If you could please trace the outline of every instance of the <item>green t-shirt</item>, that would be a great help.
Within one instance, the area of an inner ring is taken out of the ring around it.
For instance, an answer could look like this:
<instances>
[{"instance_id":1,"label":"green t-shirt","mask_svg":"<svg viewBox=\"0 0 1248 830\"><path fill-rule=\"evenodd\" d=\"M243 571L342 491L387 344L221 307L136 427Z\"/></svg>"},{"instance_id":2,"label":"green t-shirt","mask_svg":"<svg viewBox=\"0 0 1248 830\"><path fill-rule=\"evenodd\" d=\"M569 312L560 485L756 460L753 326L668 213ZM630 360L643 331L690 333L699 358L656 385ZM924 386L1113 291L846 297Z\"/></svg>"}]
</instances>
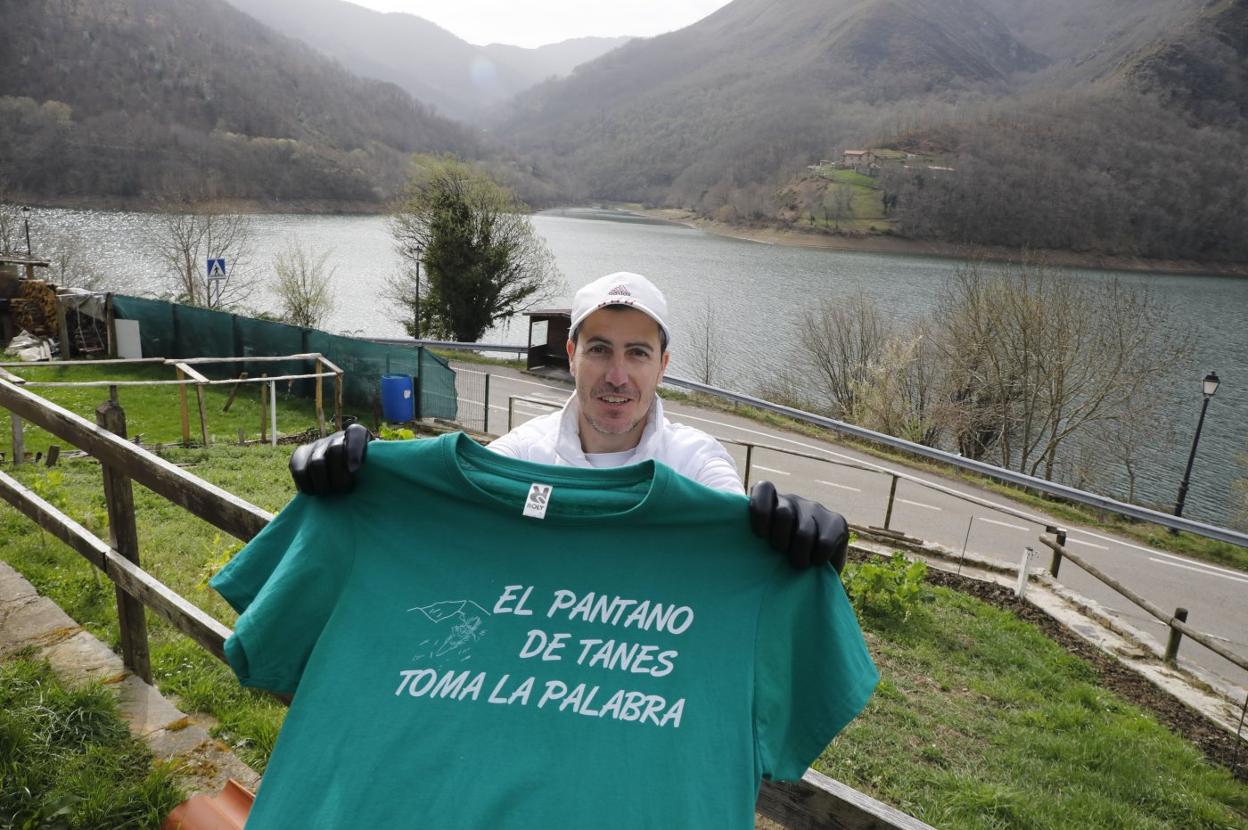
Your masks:
<instances>
[{"instance_id":1,"label":"green t-shirt","mask_svg":"<svg viewBox=\"0 0 1248 830\"><path fill-rule=\"evenodd\" d=\"M836 733L863 708L879 678L838 577L830 567L799 571L750 532L746 498L707 489L654 462L612 469L554 467L505 458L456 433L436 439L373 443L352 496L295 499L211 583L241 614L226 653L242 684L294 694L247 828L672 828L716 830L751 829L759 778L798 779Z\"/></svg>"}]
</instances>

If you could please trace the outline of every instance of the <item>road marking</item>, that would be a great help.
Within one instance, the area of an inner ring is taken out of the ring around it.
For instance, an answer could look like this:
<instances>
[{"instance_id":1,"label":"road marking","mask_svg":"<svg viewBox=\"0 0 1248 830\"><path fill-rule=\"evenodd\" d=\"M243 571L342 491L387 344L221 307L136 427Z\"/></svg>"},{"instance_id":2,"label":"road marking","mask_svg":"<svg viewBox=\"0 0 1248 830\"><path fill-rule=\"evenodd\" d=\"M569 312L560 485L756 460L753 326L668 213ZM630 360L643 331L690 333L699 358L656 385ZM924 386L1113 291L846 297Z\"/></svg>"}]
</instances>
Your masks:
<instances>
[{"instance_id":1,"label":"road marking","mask_svg":"<svg viewBox=\"0 0 1248 830\"><path fill-rule=\"evenodd\" d=\"M1103 550L1109 550L1106 546L1101 545L1072 538L1068 538L1068 543L1078 544Z\"/></svg>"},{"instance_id":2,"label":"road marking","mask_svg":"<svg viewBox=\"0 0 1248 830\"><path fill-rule=\"evenodd\" d=\"M1182 564L1177 562L1172 562L1150 556L1150 561L1174 567L1197 572L1206 575L1216 576L1223 578L1248 584L1248 578L1235 576L1229 576L1212 573L1204 568Z\"/></svg>"},{"instance_id":3,"label":"road marking","mask_svg":"<svg viewBox=\"0 0 1248 830\"><path fill-rule=\"evenodd\" d=\"M755 469L786 476L791 475L790 472L772 468L756 464L752 464L752 468Z\"/></svg>"},{"instance_id":4,"label":"road marking","mask_svg":"<svg viewBox=\"0 0 1248 830\"><path fill-rule=\"evenodd\" d=\"M899 497L898 501L918 507L935 511L941 511L943 508L927 504L906 499L900 499Z\"/></svg>"},{"instance_id":5,"label":"road marking","mask_svg":"<svg viewBox=\"0 0 1248 830\"><path fill-rule=\"evenodd\" d=\"M1029 528L984 517L976 517L977 520L1025 532L1029 530Z\"/></svg>"},{"instance_id":6,"label":"road marking","mask_svg":"<svg viewBox=\"0 0 1248 830\"><path fill-rule=\"evenodd\" d=\"M836 488L857 492L861 492L861 489L854 487L833 482L822 480L816 480L816 483Z\"/></svg>"},{"instance_id":7,"label":"road marking","mask_svg":"<svg viewBox=\"0 0 1248 830\"><path fill-rule=\"evenodd\" d=\"M1203 563L1194 560L1155 549L1105 536L1080 528L1075 530L1080 533L1101 540L1150 554L1150 556L1158 556L1181 563L1192 565L1197 564L1213 572L1233 578L1240 578L1242 572Z\"/></svg>"}]
</instances>

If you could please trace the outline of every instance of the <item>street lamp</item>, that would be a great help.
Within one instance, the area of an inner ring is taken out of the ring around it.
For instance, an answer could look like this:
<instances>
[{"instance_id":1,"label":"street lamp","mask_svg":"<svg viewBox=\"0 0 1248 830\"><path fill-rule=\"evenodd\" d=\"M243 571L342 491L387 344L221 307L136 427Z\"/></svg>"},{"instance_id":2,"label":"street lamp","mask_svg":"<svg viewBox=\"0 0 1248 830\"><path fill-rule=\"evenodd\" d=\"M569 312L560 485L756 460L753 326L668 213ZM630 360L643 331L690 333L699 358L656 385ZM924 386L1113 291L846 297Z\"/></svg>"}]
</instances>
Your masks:
<instances>
[{"instance_id":1,"label":"street lamp","mask_svg":"<svg viewBox=\"0 0 1248 830\"><path fill-rule=\"evenodd\" d=\"M1220 381L1216 373L1211 371L1203 378L1203 401L1200 415L1185 472L1181 484L1174 512L1175 517L1181 516L1189 484L1191 472L1209 401L1217 391ZM1172 529L1172 533L1177 534L1178 530Z\"/></svg>"},{"instance_id":2,"label":"street lamp","mask_svg":"<svg viewBox=\"0 0 1248 830\"><path fill-rule=\"evenodd\" d=\"M28 257L32 256L32 251L30 239L29 219L30 209L28 205L27 205L22 208L27 250Z\"/></svg>"}]
</instances>

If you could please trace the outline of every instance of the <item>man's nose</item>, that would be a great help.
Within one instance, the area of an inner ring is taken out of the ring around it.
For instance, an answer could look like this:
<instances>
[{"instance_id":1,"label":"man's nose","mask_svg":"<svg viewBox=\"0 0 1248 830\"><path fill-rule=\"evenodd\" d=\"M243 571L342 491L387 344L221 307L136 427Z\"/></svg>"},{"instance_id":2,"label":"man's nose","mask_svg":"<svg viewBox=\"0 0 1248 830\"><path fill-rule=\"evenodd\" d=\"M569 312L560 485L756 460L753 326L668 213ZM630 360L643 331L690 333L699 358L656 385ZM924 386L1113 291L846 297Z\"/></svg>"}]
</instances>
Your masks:
<instances>
[{"instance_id":1,"label":"man's nose","mask_svg":"<svg viewBox=\"0 0 1248 830\"><path fill-rule=\"evenodd\" d=\"M615 386L622 386L626 384L628 380L628 375L621 361L615 360L611 364L605 377L606 381Z\"/></svg>"}]
</instances>

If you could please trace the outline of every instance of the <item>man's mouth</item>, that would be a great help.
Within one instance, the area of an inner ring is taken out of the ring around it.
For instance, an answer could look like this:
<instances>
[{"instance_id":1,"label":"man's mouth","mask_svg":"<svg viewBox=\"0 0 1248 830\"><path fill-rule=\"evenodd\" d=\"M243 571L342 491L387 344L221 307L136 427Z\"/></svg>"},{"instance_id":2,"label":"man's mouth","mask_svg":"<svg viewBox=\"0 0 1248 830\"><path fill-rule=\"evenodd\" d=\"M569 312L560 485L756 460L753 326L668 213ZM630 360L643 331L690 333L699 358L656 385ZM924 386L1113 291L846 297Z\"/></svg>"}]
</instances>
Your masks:
<instances>
[{"instance_id":1,"label":"man's mouth","mask_svg":"<svg viewBox=\"0 0 1248 830\"><path fill-rule=\"evenodd\" d=\"M621 405L629 402L631 398L625 396L605 395L600 395L597 399L609 405Z\"/></svg>"}]
</instances>

